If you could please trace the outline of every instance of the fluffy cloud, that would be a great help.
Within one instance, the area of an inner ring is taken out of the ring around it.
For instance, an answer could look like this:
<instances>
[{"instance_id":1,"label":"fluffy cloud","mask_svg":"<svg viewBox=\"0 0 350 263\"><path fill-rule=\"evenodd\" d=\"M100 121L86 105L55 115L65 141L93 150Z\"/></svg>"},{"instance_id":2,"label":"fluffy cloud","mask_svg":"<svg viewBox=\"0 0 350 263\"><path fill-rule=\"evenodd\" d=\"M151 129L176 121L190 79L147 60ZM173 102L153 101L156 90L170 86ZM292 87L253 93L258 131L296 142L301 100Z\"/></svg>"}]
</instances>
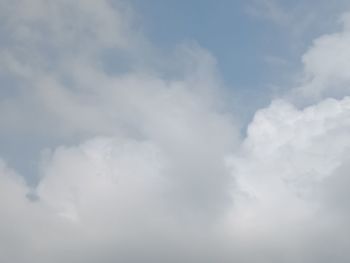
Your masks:
<instances>
[{"instance_id":1,"label":"fluffy cloud","mask_svg":"<svg viewBox=\"0 0 350 263\"><path fill-rule=\"evenodd\" d=\"M329 178L337 175L339 168L347 164L350 139L348 135L350 115L350 101L348 97L341 100L327 99L317 104L300 110L286 101L275 101L267 108L258 111L248 128L247 137L244 142L240 153L229 160L234 169L238 184L242 192L242 198L251 203L261 205L262 210L251 209L253 218L258 217L260 223L266 223L270 224L270 220L281 222L280 216L284 219L293 221L313 213L323 205L323 201L319 199L320 189L324 187ZM243 223L248 224L249 220ZM244 205L244 209L248 208Z\"/></svg>"},{"instance_id":2,"label":"fluffy cloud","mask_svg":"<svg viewBox=\"0 0 350 263\"><path fill-rule=\"evenodd\" d=\"M23 1L2 1L2 36L8 36L1 46L1 79L4 87L1 102L1 133L4 140L17 136L29 138L49 138L49 143L43 151L38 168L39 178L33 188L26 185L27 175L17 175L3 165L1 180L4 196L0 261L23 262L28 259L40 262L88 262L120 260L124 262L151 261L161 262L203 260L198 245L191 245L199 242L208 247L215 242L203 238L202 227L213 225L230 203L228 183L230 179L229 170L224 164L224 158L237 142L237 132L233 119L225 112L217 86L221 85L216 69L215 60L207 51L194 44L178 46L172 65L165 67L164 71L156 69L171 59L148 59L147 52L151 52L153 57L158 57L147 41L129 21L129 10L125 3L105 1L96 2L42 1ZM56 147L50 145L51 140L65 146ZM15 203L11 206L6 200Z\"/></svg>"},{"instance_id":3,"label":"fluffy cloud","mask_svg":"<svg viewBox=\"0 0 350 263\"><path fill-rule=\"evenodd\" d=\"M231 117L224 113L217 86L221 85L216 70L215 59L206 51L195 44L179 46L172 62L164 72L157 70L158 64L168 63L167 59L155 61L147 59L147 52L153 53L152 57L157 57L152 48L146 50L149 43L130 22L131 11L125 3L105 1L1 1L2 23L1 34L6 41L1 42L1 80L4 87L0 104L2 140L16 136L29 138L48 138L49 143L44 150L37 170L40 175L34 187L27 186L28 174L18 175L2 164L1 181L2 203L0 261L23 262L29 259L38 262L113 262L117 260L128 262L142 261L171 262L182 257L184 261L202 258L198 248L190 243L213 243L195 236L202 234L197 225L209 225L216 221L230 201L228 192L229 170L224 164L224 157L237 142L237 132ZM50 141L55 141L67 146L52 147ZM30 158L37 154L34 149Z\"/></svg>"},{"instance_id":4,"label":"fluffy cloud","mask_svg":"<svg viewBox=\"0 0 350 263\"><path fill-rule=\"evenodd\" d=\"M347 174L350 143L350 99L346 96L346 44L347 26L341 33L320 37L304 56L306 81L296 92L297 96L312 95L316 102L302 109L287 100L274 100L267 108L258 110L248 127L246 136L238 148L237 128L231 114L225 112L224 98L215 60L210 53L196 45L180 45L172 58L162 58L132 22L132 13L126 3L114 1L1 1L1 36L9 36L0 43L2 95L0 102L0 134L3 140L19 137L34 138L50 138L60 146L49 144L41 152L37 170L40 175L34 186L27 186L28 177L9 168L5 161L0 162L0 191L3 197L0 201L0 262L115 262L321 262L348 262L350 257L344 250L349 242L347 222L349 218L348 191L349 182ZM322 99L330 95L338 98ZM340 59L334 52L343 54Z\"/></svg>"},{"instance_id":5,"label":"fluffy cloud","mask_svg":"<svg viewBox=\"0 0 350 263\"><path fill-rule=\"evenodd\" d=\"M302 85L297 90L298 94L311 98L318 99L328 97L330 96L340 98L345 95L349 95L349 84L350 76L347 70L349 66L349 59L350 55L348 47L350 42L349 19L349 14L346 14L341 17L340 21L343 27L342 31L335 33L321 36L314 41L313 46L303 55L304 71L304 79Z\"/></svg>"}]
</instances>

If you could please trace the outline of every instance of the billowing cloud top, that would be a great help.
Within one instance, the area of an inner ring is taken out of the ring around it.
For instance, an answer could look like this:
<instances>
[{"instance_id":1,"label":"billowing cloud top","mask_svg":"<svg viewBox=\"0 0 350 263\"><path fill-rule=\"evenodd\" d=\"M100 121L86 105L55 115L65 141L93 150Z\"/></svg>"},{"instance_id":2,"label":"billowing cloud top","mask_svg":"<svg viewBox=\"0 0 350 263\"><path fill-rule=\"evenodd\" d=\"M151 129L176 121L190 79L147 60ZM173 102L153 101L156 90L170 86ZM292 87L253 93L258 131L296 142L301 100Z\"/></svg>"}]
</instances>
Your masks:
<instances>
[{"instance_id":1,"label":"billowing cloud top","mask_svg":"<svg viewBox=\"0 0 350 263\"><path fill-rule=\"evenodd\" d=\"M0 162L0 262L66 262L70 263L93 262L349 262L349 204L350 108L348 67L350 30L348 15L342 17L344 27L341 32L319 37L303 57L304 77L300 85L281 98L273 100L267 108L257 110L242 140L239 135L239 126L229 108L214 56L195 43L180 44L169 57L161 56L134 21L136 15L125 1L84 1L2 0L0 4L0 96L0 143L17 141L21 145L18 156L37 160L35 177L21 168L11 167L4 156Z\"/></svg>"}]
</instances>

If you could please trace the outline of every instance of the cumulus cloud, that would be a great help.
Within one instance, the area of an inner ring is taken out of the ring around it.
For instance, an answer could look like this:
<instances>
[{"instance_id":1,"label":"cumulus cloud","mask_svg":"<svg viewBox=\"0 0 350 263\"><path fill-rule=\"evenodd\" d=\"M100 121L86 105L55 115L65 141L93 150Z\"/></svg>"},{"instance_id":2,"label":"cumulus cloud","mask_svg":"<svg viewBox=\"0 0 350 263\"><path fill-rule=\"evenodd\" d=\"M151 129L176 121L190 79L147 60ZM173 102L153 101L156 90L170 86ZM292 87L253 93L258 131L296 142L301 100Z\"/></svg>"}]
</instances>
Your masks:
<instances>
[{"instance_id":1,"label":"cumulus cloud","mask_svg":"<svg viewBox=\"0 0 350 263\"><path fill-rule=\"evenodd\" d=\"M341 100L327 99L317 104L300 110L286 101L275 101L267 108L258 111L248 129L247 137L243 144L241 153L231 160L236 173L238 182L241 186L242 192L264 204L263 198L266 199L268 205L275 204L284 207L291 199L292 203L288 206L289 215L284 210L281 216L291 218L303 215L303 213L295 213L292 205L294 201L296 210L302 208L301 204L307 204L306 200L313 204L319 200L314 200L316 189L342 166L346 164L348 160L349 139L348 135L349 123L349 98L347 97ZM278 210L273 213L273 218L278 218ZM307 206L305 211L312 212ZM266 216L271 216L267 209ZM278 208L272 205L271 209Z\"/></svg>"},{"instance_id":2,"label":"cumulus cloud","mask_svg":"<svg viewBox=\"0 0 350 263\"><path fill-rule=\"evenodd\" d=\"M349 74L347 70L349 63L349 51L348 49L350 36L349 31L349 14L344 14L340 20L343 28L340 32L324 35L316 39L310 49L303 55L304 73L304 79L302 85L297 89L297 93L310 98L319 99L327 97L334 97L341 98L345 95L348 95L349 87Z\"/></svg>"},{"instance_id":3,"label":"cumulus cloud","mask_svg":"<svg viewBox=\"0 0 350 263\"><path fill-rule=\"evenodd\" d=\"M303 109L298 109L289 102L281 100L273 101L269 107L258 111L249 127L240 152L228 159L236 179L238 191L233 192L233 197L236 203L232 210L229 222L234 230L243 240L247 238L254 244L276 256L281 260L288 262L326 262L331 257L337 262L345 262L349 260L349 255L341 250L348 243L348 239L344 236L344 231L348 233L348 207L346 203L349 186L347 179L348 175L345 171L349 161L349 119L350 99L346 97L340 100L328 99Z\"/></svg>"},{"instance_id":4,"label":"cumulus cloud","mask_svg":"<svg viewBox=\"0 0 350 263\"><path fill-rule=\"evenodd\" d=\"M246 137L239 143L237 126L231 113L226 112L224 95L214 56L196 44L181 44L170 58L162 58L133 21L134 15L125 1L1 1L0 79L2 84L0 106L0 133L2 140L10 140L14 137L43 138L50 142L36 154L41 156L37 166L38 177L34 185L28 186L28 174L16 172L4 161L0 161L0 210L0 261L17 263L30 261L47 262L235 262L348 262L350 257L344 250L349 242L347 222L349 218L348 192L349 182L347 174L350 144L350 100L347 93L346 57L347 21L342 32L320 37L303 57L306 78L301 87L291 91L296 99L313 95L313 103L301 109L288 99L274 99L268 107L258 110L248 127Z\"/></svg>"}]
</instances>

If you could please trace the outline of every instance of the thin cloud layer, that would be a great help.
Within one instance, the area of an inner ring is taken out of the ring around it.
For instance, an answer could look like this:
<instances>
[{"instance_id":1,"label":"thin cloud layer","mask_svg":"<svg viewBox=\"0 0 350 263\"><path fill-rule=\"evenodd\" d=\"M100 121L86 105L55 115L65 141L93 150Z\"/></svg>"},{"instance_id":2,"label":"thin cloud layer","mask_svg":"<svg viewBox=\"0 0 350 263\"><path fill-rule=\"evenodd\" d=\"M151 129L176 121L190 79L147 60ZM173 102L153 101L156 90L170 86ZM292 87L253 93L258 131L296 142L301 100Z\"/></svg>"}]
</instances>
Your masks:
<instances>
[{"instance_id":1,"label":"thin cloud layer","mask_svg":"<svg viewBox=\"0 0 350 263\"><path fill-rule=\"evenodd\" d=\"M57 145L48 144L41 149L35 184L28 185L28 175L18 172L4 161L0 161L0 220L0 261L18 263L30 261L37 262L208 262L349 262L350 255L347 251L349 208L347 203L349 184L347 171L350 145L350 100L347 93L346 48L348 29L346 20L343 32L320 37L303 57L306 78L301 87L293 90L293 102L311 95L314 101L304 108L299 108L287 99L275 99L267 108L258 110L248 127L246 136L239 142L238 127L231 113L226 112L224 93L214 57L198 45L188 44L178 46L173 57L163 58L132 21L135 16L126 2L97 1L1 1L1 64L0 136L6 140L14 137L39 138L55 141ZM340 64L334 52L342 53ZM326 58L328 64L318 63Z\"/></svg>"}]
</instances>

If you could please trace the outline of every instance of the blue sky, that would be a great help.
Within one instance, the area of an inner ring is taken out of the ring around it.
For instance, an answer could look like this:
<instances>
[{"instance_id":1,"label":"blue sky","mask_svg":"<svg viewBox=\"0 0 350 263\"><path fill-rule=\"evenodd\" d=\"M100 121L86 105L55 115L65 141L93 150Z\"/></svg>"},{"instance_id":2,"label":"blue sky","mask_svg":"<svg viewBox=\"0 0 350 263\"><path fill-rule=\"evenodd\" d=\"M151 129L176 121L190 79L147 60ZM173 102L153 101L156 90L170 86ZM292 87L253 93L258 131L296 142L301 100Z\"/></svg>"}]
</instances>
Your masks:
<instances>
[{"instance_id":1,"label":"blue sky","mask_svg":"<svg viewBox=\"0 0 350 263\"><path fill-rule=\"evenodd\" d=\"M242 102L241 106L246 108L243 114L244 121L248 121L252 116L256 108L266 106L269 102L271 97L278 96L295 83L301 67L301 57L317 36L339 28L338 17L348 5L345 0L332 3L325 1L319 1L316 8L311 1L267 1L263 0L251 1L227 0L213 1L209 0L201 1L165 1L157 0L147 1L133 0L133 4L143 29L151 40L157 47L165 52L171 52L175 45L187 41L195 41L208 50L216 57L220 71L227 87L235 92L235 103L250 100L249 104Z\"/></svg>"},{"instance_id":2,"label":"blue sky","mask_svg":"<svg viewBox=\"0 0 350 263\"><path fill-rule=\"evenodd\" d=\"M268 70L264 66L264 56L270 54L276 56L287 56L290 52L290 48L285 41L283 34L278 27L261 19L257 19L248 14L249 1L203 1L199 4L193 1L152 1L152 5L147 1L136 1L136 8L144 11L140 17L147 33L153 41L162 48L168 50L173 48L174 44L182 41L195 40L202 46L212 52L218 60L220 69L228 85L237 87L242 86L246 88L256 87L262 81L267 81ZM273 34L274 38L270 38Z\"/></svg>"}]
</instances>

